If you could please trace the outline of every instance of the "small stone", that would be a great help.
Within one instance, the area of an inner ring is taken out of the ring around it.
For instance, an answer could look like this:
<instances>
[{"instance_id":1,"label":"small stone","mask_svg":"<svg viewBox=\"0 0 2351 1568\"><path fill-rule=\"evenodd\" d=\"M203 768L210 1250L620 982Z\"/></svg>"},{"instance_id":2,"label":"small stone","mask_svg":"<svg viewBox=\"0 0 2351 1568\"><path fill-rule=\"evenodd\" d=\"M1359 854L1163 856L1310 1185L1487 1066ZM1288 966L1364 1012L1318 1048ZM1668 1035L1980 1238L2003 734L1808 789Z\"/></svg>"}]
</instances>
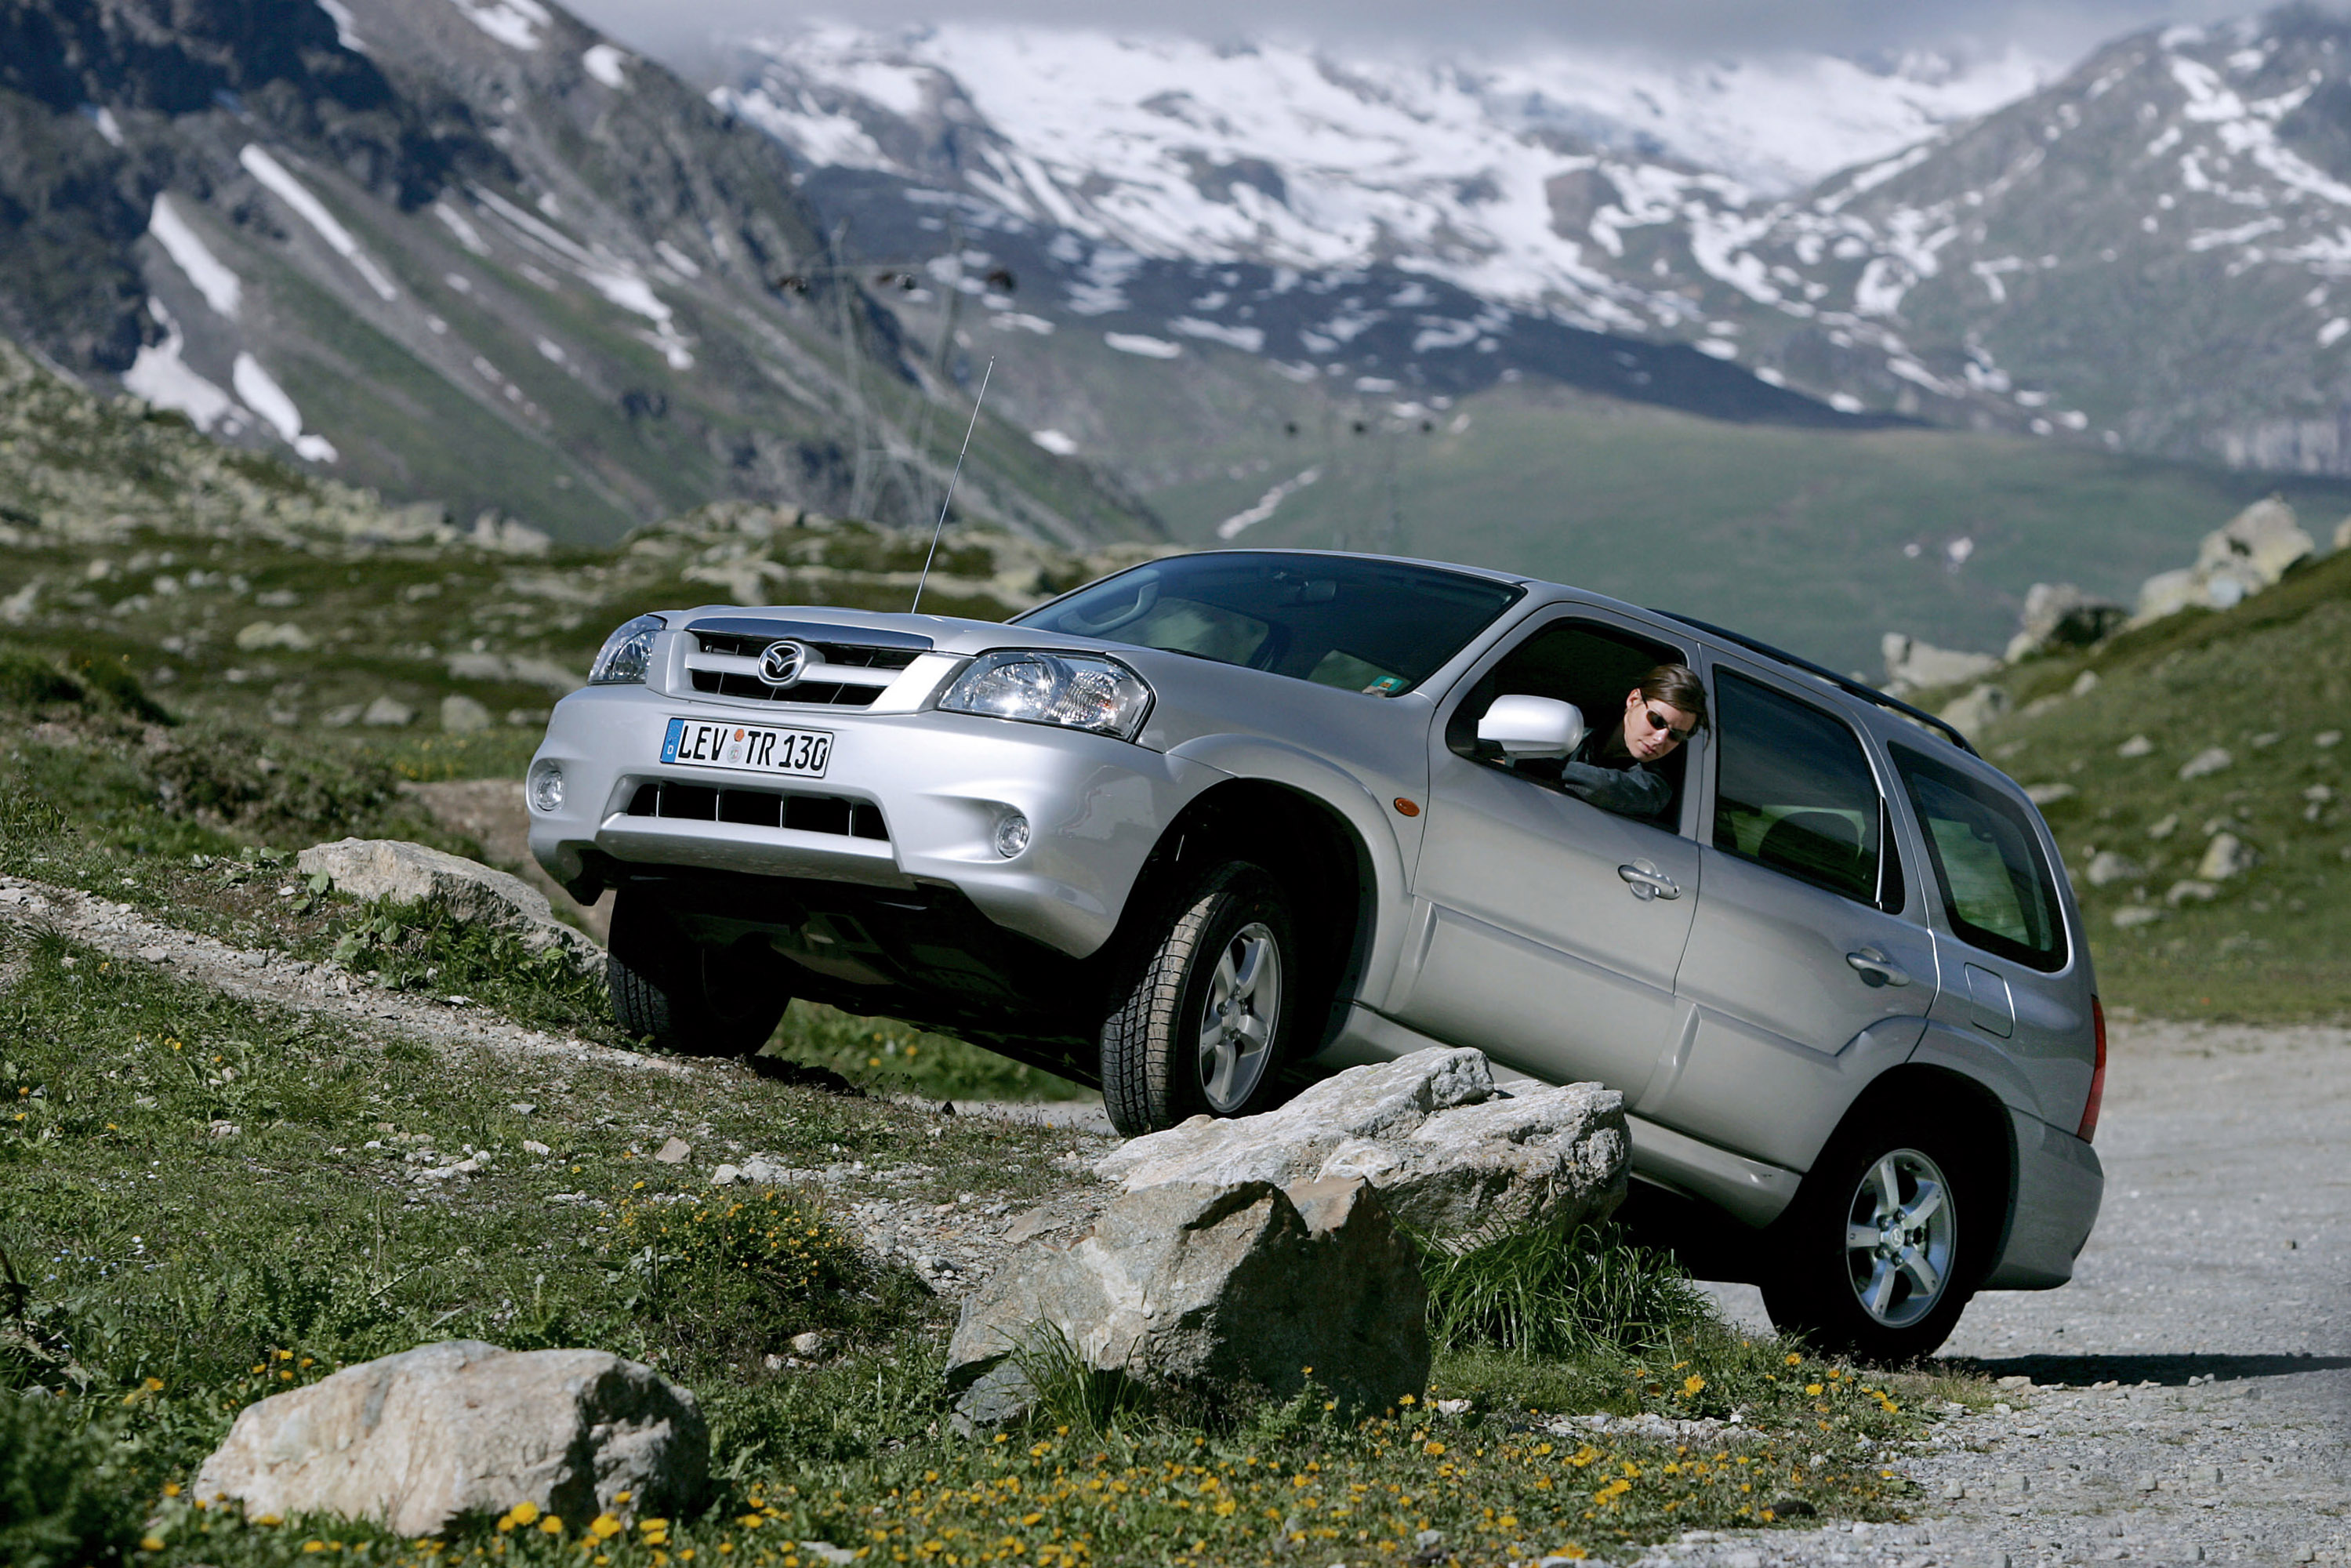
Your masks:
<instances>
[{"instance_id":1,"label":"small stone","mask_svg":"<svg viewBox=\"0 0 2351 1568\"><path fill-rule=\"evenodd\" d=\"M2154 748L2150 738L2143 734L2136 734L2117 747L2117 756L2127 758L2135 758L2149 755Z\"/></svg>"},{"instance_id":2,"label":"small stone","mask_svg":"<svg viewBox=\"0 0 2351 1568\"><path fill-rule=\"evenodd\" d=\"M2216 747L2207 748L2198 753L2179 768L2178 776L2183 782L2215 774L2231 766L2233 761L2232 754L2225 748Z\"/></svg>"},{"instance_id":3,"label":"small stone","mask_svg":"<svg viewBox=\"0 0 2351 1568\"><path fill-rule=\"evenodd\" d=\"M795 1355L815 1356L826 1354L832 1347L831 1336L821 1332L810 1331L791 1336L788 1345Z\"/></svg>"},{"instance_id":4,"label":"small stone","mask_svg":"<svg viewBox=\"0 0 2351 1568\"><path fill-rule=\"evenodd\" d=\"M2134 929L2163 919L2163 911L2149 905L2129 905L2115 911L2111 922L2119 929Z\"/></svg>"},{"instance_id":5,"label":"small stone","mask_svg":"<svg viewBox=\"0 0 2351 1568\"><path fill-rule=\"evenodd\" d=\"M2154 1472L2141 1472L2134 1479L2134 1489L2141 1492L2151 1493L2158 1490L2159 1479Z\"/></svg>"},{"instance_id":6,"label":"small stone","mask_svg":"<svg viewBox=\"0 0 2351 1568\"><path fill-rule=\"evenodd\" d=\"M2022 1496L2031 1490L2029 1476L2022 1472L2006 1472L1996 1478L1995 1488L1996 1492Z\"/></svg>"},{"instance_id":7,"label":"small stone","mask_svg":"<svg viewBox=\"0 0 2351 1568\"><path fill-rule=\"evenodd\" d=\"M2087 695L2101 684L2101 678L2095 671L2085 669L2079 674L2070 688L2070 695L2077 698Z\"/></svg>"},{"instance_id":8,"label":"small stone","mask_svg":"<svg viewBox=\"0 0 2351 1568\"><path fill-rule=\"evenodd\" d=\"M671 1136L652 1157L658 1162L670 1165L682 1164L691 1155L692 1146L675 1136Z\"/></svg>"},{"instance_id":9,"label":"small stone","mask_svg":"<svg viewBox=\"0 0 2351 1568\"><path fill-rule=\"evenodd\" d=\"M150 963L162 963L169 960L170 955L168 949L160 945L152 945L138 949L136 956L143 961Z\"/></svg>"},{"instance_id":10,"label":"small stone","mask_svg":"<svg viewBox=\"0 0 2351 1568\"><path fill-rule=\"evenodd\" d=\"M2216 1466L2205 1465L2190 1467L2187 1473L2187 1479L2191 1485L2211 1487L2220 1485L2221 1480L2221 1470Z\"/></svg>"},{"instance_id":11,"label":"small stone","mask_svg":"<svg viewBox=\"0 0 2351 1568\"><path fill-rule=\"evenodd\" d=\"M2340 743L2343 737L2343 732L2339 730L2328 730L2320 732L2314 737L2314 744L2320 748L2329 748Z\"/></svg>"},{"instance_id":12,"label":"small stone","mask_svg":"<svg viewBox=\"0 0 2351 1568\"><path fill-rule=\"evenodd\" d=\"M2243 873L2259 862L2259 853L2231 832L2223 831L2213 835L2198 866L2197 878L2201 881L2218 883Z\"/></svg>"},{"instance_id":13,"label":"small stone","mask_svg":"<svg viewBox=\"0 0 2351 1568\"><path fill-rule=\"evenodd\" d=\"M1997 1386L2009 1389L2031 1389L2033 1385L2032 1378L2024 1375L2012 1375L2003 1376L1997 1380Z\"/></svg>"},{"instance_id":14,"label":"small stone","mask_svg":"<svg viewBox=\"0 0 2351 1568\"><path fill-rule=\"evenodd\" d=\"M508 1110L517 1115L527 1116L534 1114L538 1107L534 1103L517 1102L509 1103Z\"/></svg>"},{"instance_id":15,"label":"small stone","mask_svg":"<svg viewBox=\"0 0 2351 1568\"><path fill-rule=\"evenodd\" d=\"M1762 1568L1762 1558L1759 1552L1748 1548L1729 1552L1721 1559L1724 1568Z\"/></svg>"},{"instance_id":16,"label":"small stone","mask_svg":"<svg viewBox=\"0 0 2351 1568\"><path fill-rule=\"evenodd\" d=\"M2165 903L2175 908L2189 901L2209 903L2216 899L2220 889L2212 883L2199 880L2185 879L2174 883L2165 894Z\"/></svg>"},{"instance_id":17,"label":"small stone","mask_svg":"<svg viewBox=\"0 0 2351 1568\"><path fill-rule=\"evenodd\" d=\"M457 693L444 698L439 706L442 728L448 733L475 733L494 727L496 720L486 706L471 697Z\"/></svg>"},{"instance_id":18,"label":"small stone","mask_svg":"<svg viewBox=\"0 0 2351 1568\"><path fill-rule=\"evenodd\" d=\"M721 1163L712 1174L711 1182L714 1186L724 1186L733 1185L742 1178L742 1170L733 1163Z\"/></svg>"},{"instance_id":19,"label":"small stone","mask_svg":"<svg viewBox=\"0 0 2351 1568\"><path fill-rule=\"evenodd\" d=\"M2074 797L2079 792L2074 785L2064 782L2043 782L2026 786L2026 795L2037 806L2049 806Z\"/></svg>"},{"instance_id":20,"label":"small stone","mask_svg":"<svg viewBox=\"0 0 2351 1568\"><path fill-rule=\"evenodd\" d=\"M209 1135L214 1139L227 1139L238 1136L241 1132L240 1126L225 1120L216 1120L210 1123L208 1128Z\"/></svg>"},{"instance_id":21,"label":"small stone","mask_svg":"<svg viewBox=\"0 0 2351 1568\"><path fill-rule=\"evenodd\" d=\"M2159 819L2147 828L2147 837L2159 841L2168 838L2179 827L2180 818L2176 811Z\"/></svg>"},{"instance_id":22,"label":"small stone","mask_svg":"<svg viewBox=\"0 0 2351 1568\"><path fill-rule=\"evenodd\" d=\"M549 1145L534 1140L525 1140L521 1145L525 1152L537 1155L543 1156L549 1155L552 1151Z\"/></svg>"},{"instance_id":23,"label":"small stone","mask_svg":"<svg viewBox=\"0 0 2351 1568\"><path fill-rule=\"evenodd\" d=\"M787 1364L784 1357L779 1354L771 1353L764 1356L762 1364L765 1369L770 1372L783 1371Z\"/></svg>"},{"instance_id":24,"label":"small stone","mask_svg":"<svg viewBox=\"0 0 2351 1568\"><path fill-rule=\"evenodd\" d=\"M856 1552L822 1541L803 1541L797 1543L799 1551L827 1564L829 1568L843 1568L856 1561Z\"/></svg>"},{"instance_id":25,"label":"small stone","mask_svg":"<svg viewBox=\"0 0 2351 1568\"><path fill-rule=\"evenodd\" d=\"M1940 1490L1940 1496L1947 1500L1958 1500L1964 1498L1966 1490L1964 1483L1957 1479L1950 1479L1944 1482Z\"/></svg>"},{"instance_id":26,"label":"small stone","mask_svg":"<svg viewBox=\"0 0 2351 1568\"><path fill-rule=\"evenodd\" d=\"M367 705L360 716L360 723L371 727L403 727L413 723L417 714L414 707L386 695L378 696Z\"/></svg>"},{"instance_id":27,"label":"small stone","mask_svg":"<svg viewBox=\"0 0 2351 1568\"><path fill-rule=\"evenodd\" d=\"M2091 860L2085 873L2086 878L2093 886L2103 887L2118 882L2134 881L2145 875L2144 867L2138 862L2115 851L2100 851Z\"/></svg>"}]
</instances>

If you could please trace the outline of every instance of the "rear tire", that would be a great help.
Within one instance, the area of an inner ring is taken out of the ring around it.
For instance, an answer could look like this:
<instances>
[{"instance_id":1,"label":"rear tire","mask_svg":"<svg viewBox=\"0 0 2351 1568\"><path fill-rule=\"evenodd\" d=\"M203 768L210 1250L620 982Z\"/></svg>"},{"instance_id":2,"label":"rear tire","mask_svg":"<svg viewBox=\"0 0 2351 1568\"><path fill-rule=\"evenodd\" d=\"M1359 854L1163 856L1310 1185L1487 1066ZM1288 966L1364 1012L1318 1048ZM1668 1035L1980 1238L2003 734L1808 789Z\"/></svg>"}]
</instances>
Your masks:
<instances>
[{"instance_id":1,"label":"rear tire","mask_svg":"<svg viewBox=\"0 0 2351 1568\"><path fill-rule=\"evenodd\" d=\"M747 1057L769 1040L791 998L780 980L780 961L754 940L724 948L695 942L682 933L667 912L626 887L616 895L607 960L607 983L615 1019L626 1032L650 1039L656 1047L679 1054L709 1057Z\"/></svg>"},{"instance_id":2,"label":"rear tire","mask_svg":"<svg viewBox=\"0 0 2351 1568\"><path fill-rule=\"evenodd\" d=\"M1775 1326L1823 1352L1886 1364L1912 1362L1934 1352L1950 1334L1985 1270L1986 1216L1973 1208L1991 1198L1991 1184L1976 1179L1976 1163L1956 1139L1911 1120L1886 1116L1843 1134L1804 1183L1796 1201L1773 1227L1767 1248L1775 1260L1763 1285L1764 1302Z\"/></svg>"},{"instance_id":3,"label":"rear tire","mask_svg":"<svg viewBox=\"0 0 2351 1568\"><path fill-rule=\"evenodd\" d=\"M1099 1035L1103 1098L1113 1124L1123 1135L1133 1136L1175 1125L1193 1115L1239 1116L1268 1109L1280 1098L1275 1069L1288 1055L1297 1019L1304 1014L1302 954L1284 892L1268 873L1249 862L1234 862L1219 866L1171 902L1144 939L1149 945L1133 965Z\"/></svg>"}]
</instances>

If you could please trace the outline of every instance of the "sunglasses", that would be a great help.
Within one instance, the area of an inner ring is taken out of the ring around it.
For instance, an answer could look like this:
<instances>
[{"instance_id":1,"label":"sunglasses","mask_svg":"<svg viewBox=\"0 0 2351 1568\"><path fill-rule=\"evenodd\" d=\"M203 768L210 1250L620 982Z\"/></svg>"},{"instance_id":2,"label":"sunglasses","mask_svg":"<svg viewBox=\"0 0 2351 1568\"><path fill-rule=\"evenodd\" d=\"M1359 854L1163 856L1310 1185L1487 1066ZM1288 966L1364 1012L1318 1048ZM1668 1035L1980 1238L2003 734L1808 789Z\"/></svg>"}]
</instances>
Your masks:
<instances>
[{"instance_id":1,"label":"sunglasses","mask_svg":"<svg viewBox=\"0 0 2351 1568\"><path fill-rule=\"evenodd\" d=\"M1686 741L1696 728L1695 721L1687 727L1677 728L1655 710L1644 708L1643 714L1651 729L1668 733L1677 743Z\"/></svg>"}]
</instances>

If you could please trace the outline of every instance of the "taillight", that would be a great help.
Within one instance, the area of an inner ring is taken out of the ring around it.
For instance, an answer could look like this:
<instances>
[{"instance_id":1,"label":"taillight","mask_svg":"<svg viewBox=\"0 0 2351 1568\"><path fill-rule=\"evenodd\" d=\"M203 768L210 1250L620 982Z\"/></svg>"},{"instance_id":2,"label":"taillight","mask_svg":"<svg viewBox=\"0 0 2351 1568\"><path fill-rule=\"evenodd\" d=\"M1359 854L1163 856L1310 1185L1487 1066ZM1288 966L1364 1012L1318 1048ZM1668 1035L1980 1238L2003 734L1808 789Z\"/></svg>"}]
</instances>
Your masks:
<instances>
[{"instance_id":1,"label":"taillight","mask_svg":"<svg viewBox=\"0 0 2351 1568\"><path fill-rule=\"evenodd\" d=\"M2099 1121L2107 1061L2107 1029L2101 1001L2094 995L2092 1001L2095 1050L2094 1069L2085 1105L2076 1135L2086 1143L2093 1140Z\"/></svg>"}]
</instances>

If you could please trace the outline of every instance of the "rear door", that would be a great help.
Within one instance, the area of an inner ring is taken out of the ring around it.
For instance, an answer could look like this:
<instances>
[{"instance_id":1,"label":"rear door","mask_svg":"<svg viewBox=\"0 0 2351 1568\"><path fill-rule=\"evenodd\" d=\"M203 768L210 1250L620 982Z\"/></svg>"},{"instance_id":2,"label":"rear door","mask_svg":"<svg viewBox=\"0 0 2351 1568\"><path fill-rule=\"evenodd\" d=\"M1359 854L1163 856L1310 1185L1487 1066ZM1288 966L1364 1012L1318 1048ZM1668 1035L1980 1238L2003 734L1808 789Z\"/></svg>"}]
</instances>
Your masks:
<instances>
[{"instance_id":1,"label":"rear door","mask_svg":"<svg viewBox=\"0 0 2351 1568\"><path fill-rule=\"evenodd\" d=\"M1427 818L1414 882L1418 960L1408 988L1392 1009L1402 1020L1436 1039L1481 1048L1503 1064L1553 1082L1597 1081L1633 1094L1647 1080L1672 1025L1674 980L1698 900L1699 847L1680 831L1685 803L1679 788L1662 821L1640 821L1605 811L1479 751L1475 725L1495 695L1520 693L1577 703L1594 727L1617 724L1625 695L1654 664L1687 661L1685 651L1625 621L1581 607L1540 619L1441 706L1434 741ZM1677 755L1667 776L1677 785L1687 762Z\"/></svg>"},{"instance_id":2,"label":"rear door","mask_svg":"<svg viewBox=\"0 0 2351 1568\"><path fill-rule=\"evenodd\" d=\"M1915 901L1878 761L1862 735L1834 704L1753 665L1718 655L1710 671L1716 731L1699 903L1677 988L1689 1009L1687 1043L1636 1106L1641 1114L1726 1148L1795 1170L1806 1169L1865 1077L1915 1047L1938 989L1933 935L1910 914Z\"/></svg>"}]
</instances>

